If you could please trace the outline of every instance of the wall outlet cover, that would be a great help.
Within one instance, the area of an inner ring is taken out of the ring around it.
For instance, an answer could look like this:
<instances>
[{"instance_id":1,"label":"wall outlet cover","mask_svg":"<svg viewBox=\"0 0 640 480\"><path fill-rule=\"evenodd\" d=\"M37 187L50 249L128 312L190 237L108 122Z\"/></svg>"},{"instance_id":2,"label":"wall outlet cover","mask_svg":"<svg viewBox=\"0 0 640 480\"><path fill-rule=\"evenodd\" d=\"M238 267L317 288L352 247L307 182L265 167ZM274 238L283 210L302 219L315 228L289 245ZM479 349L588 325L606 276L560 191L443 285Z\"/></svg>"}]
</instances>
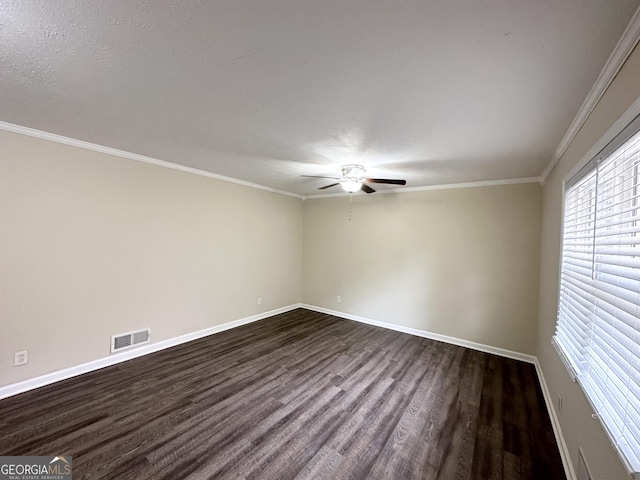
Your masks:
<instances>
[{"instance_id":1,"label":"wall outlet cover","mask_svg":"<svg viewBox=\"0 0 640 480\"><path fill-rule=\"evenodd\" d=\"M25 350L21 351L15 352L14 357L14 366L18 366L27 364L28 362L28 350Z\"/></svg>"}]
</instances>

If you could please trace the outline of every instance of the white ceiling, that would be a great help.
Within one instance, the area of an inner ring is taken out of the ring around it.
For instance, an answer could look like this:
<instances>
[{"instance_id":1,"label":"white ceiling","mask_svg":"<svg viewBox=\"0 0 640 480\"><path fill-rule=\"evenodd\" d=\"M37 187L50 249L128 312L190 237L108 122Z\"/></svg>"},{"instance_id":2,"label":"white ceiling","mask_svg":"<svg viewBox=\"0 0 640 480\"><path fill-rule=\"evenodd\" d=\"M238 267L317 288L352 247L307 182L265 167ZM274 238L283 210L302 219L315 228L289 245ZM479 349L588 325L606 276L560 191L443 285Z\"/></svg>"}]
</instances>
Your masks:
<instances>
[{"instance_id":1,"label":"white ceiling","mask_svg":"<svg viewBox=\"0 0 640 480\"><path fill-rule=\"evenodd\" d=\"M636 9L639 0L370 0L342 0L92 1L10 0L0 2L0 120L195 168L302 195L315 194L325 180L300 178L300 174L335 175L344 163L365 164L369 176L407 179L409 187L541 176Z\"/></svg>"}]
</instances>

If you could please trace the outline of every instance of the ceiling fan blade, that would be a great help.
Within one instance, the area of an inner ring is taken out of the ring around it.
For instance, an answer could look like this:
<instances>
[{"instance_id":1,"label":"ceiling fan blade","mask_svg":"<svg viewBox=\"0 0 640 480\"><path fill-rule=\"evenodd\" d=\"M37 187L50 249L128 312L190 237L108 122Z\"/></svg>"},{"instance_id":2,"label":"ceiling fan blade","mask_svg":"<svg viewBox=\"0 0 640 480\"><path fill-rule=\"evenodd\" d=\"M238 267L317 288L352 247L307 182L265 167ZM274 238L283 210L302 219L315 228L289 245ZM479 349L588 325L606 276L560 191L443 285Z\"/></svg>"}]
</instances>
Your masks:
<instances>
[{"instance_id":1,"label":"ceiling fan blade","mask_svg":"<svg viewBox=\"0 0 640 480\"><path fill-rule=\"evenodd\" d=\"M369 186L363 183L361 187L361 190L368 194L376 192L375 191L375 190Z\"/></svg>"},{"instance_id":2,"label":"ceiling fan blade","mask_svg":"<svg viewBox=\"0 0 640 480\"><path fill-rule=\"evenodd\" d=\"M406 185L406 180L386 179L370 178L366 178L362 181L369 183L394 184L392 185Z\"/></svg>"},{"instance_id":3,"label":"ceiling fan blade","mask_svg":"<svg viewBox=\"0 0 640 480\"><path fill-rule=\"evenodd\" d=\"M318 178L333 179L338 180L342 178L342 177L329 176L325 176L307 175L301 175L301 177L308 178Z\"/></svg>"},{"instance_id":4,"label":"ceiling fan blade","mask_svg":"<svg viewBox=\"0 0 640 480\"><path fill-rule=\"evenodd\" d=\"M339 185L341 183L333 183L335 184L331 184L323 187L317 188L320 190L326 189L331 187Z\"/></svg>"}]
</instances>

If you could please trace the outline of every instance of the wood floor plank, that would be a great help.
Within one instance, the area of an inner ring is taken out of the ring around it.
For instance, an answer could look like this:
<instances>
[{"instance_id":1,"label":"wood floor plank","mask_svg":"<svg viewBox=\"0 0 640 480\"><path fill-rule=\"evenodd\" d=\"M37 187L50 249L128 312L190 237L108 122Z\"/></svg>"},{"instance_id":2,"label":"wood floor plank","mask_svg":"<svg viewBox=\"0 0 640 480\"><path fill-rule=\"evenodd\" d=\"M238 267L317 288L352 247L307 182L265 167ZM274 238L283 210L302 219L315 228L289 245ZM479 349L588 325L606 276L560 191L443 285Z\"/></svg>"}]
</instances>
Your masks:
<instances>
[{"instance_id":1,"label":"wood floor plank","mask_svg":"<svg viewBox=\"0 0 640 480\"><path fill-rule=\"evenodd\" d=\"M503 400L502 389L503 385L502 368L505 361L490 355L486 364L479 410L476 438L476 448L474 454L473 464L474 468L472 473L474 477L489 480L503 479L503 439L502 406Z\"/></svg>"},{"instance_id":2,"label":"wood floor plank","mask_svg":"<svg viewBox=\"0 0 640 480\"><path fill-rule=\"evenodd\" d=\"M343 461L344 457L334 450L324 445L320 450L295 478L294 480L330 480L335 478L335 473L341 462Z\"/></svg>"},{"instance_id":3,"label":"wood floor plank","mask_svg":"<svg viewBox=\"0 0 640 480\"><path fill-rule=\"evenodd\" d=\"M369 473L374 463L391 435L409 400L406 395L396 389L392 389L386 397L377 414L370 417L367 427L360 430L357 435L350 436L339 443L339 452L343 455L344 459L336 470L335 479L351 479L374 478Z\"/></svg>"},{"instance_id":4,"label":"wood floor plank","mask_svg":"<svg viewBox=\"0 0 640 480\"><path fill-rule=\"evenodd\" d=\"M451 437L447 440L441 439L443 447L442 461L435 478L445 480L463 480L471 477L474 446L474 440L477 428L477 420L482 387L482 382L484 363L479 353L469 350L465 350L461 364L460 373L460 380L457 400L449 416L449 426L444 429L444 434L448 432ZM520 478L518 477L505 477L509 478Z\"/></svg>"},{"instance_id":5,"label":"wood floor plank","mask_svg":"<svg viewBox=\"0 0 640 480\"><path fill-rule=\"evenodd\" d=\"M441 414L438 396L442 392L441 383L447 378L452 359L454 354L454 350L446 349L442 355L436 356L437 361L431 363L423 376L419 385L398 423L392 435L382 451L372 469L371 474L373 478L389 478L393 473L402 478L419 478L422 474L423 465L421 455L424 451L422 437L432 426L431 418Z\"/></svg>"},{"instance_id":6,"label":"wood floor plank","mask_svg":"<svg viewBox=\"0 0 640 480\"><path fill-rule=\"evenodd\" d=\"M265 480L348 479L434 480L499 479L565 479L562 465L534 367L529 364L306 310L298 309L0 401L0 455L73 455L74 479L198 480L203 479Z\"/></svg>"}]
</instances>

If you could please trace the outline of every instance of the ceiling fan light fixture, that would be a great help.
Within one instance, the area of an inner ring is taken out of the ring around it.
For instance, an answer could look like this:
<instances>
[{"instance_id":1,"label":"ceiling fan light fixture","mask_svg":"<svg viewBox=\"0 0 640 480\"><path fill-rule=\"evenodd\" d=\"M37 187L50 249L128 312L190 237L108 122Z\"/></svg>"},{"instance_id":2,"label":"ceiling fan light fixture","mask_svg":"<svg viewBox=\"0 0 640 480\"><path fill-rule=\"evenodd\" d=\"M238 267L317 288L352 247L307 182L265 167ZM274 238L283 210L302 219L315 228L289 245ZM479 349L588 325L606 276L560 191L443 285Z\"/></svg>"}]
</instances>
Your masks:
<instances>
[{"instance_id":1,"label":"ceiling fan light fixture","mask_svg":"<svg viewBox=\"0 0 640 480\"><path fill-rule=\"evenodd\" d=\"M354 164L349 164L341 166L342 177L330 176L306 175L302 175L302 177L313 178L329 178L337 182L317 188L323 190L340 185L347 193L354 193L361 190L367 194L374 193L376 190L369 185L369 183L379 184L406 185L406 180L377 178L364 178L365 169L362 165Z\"/></svg>"},{"instance_id":2,"label":"ceiling fan light fixture","mask_svg":"<svg viewBox=\"0 0 640 480\"><path fill-rule=\"evenodd\" d=\"M350 179L359 179L364 175L365 169L362 165L353 164L342 165L341 169L343 176Z\"/></svg>"},{"instance_id":3,"label":"ceiling fan light fixture","mask_svg":"<svg viewBox=\"0 0 640 480\"><path fill-rule=\"evenodd\" d=\"M348 179L341 182L342 187L346 192L353 193L361 189L362 185L361 182L355 179Z\"/></svg>"}]
</instances>

